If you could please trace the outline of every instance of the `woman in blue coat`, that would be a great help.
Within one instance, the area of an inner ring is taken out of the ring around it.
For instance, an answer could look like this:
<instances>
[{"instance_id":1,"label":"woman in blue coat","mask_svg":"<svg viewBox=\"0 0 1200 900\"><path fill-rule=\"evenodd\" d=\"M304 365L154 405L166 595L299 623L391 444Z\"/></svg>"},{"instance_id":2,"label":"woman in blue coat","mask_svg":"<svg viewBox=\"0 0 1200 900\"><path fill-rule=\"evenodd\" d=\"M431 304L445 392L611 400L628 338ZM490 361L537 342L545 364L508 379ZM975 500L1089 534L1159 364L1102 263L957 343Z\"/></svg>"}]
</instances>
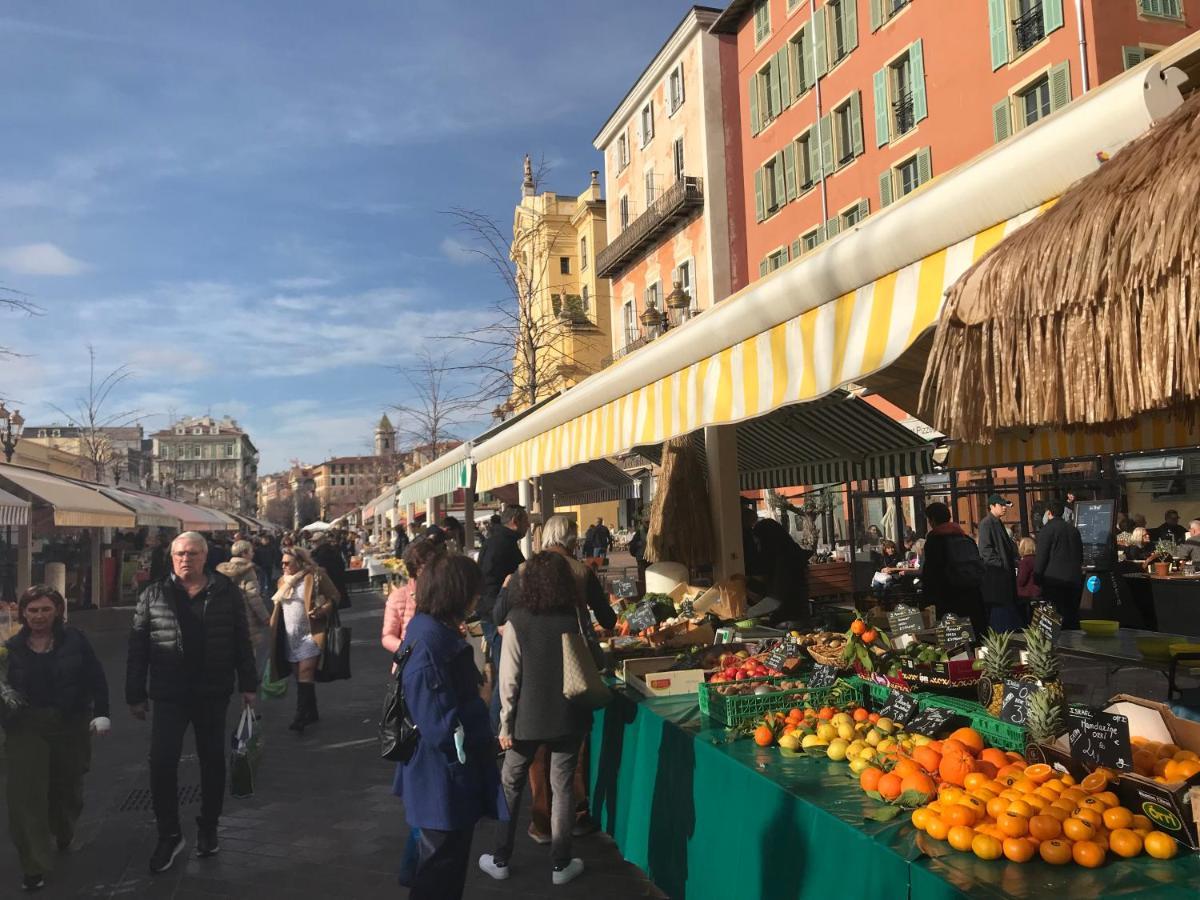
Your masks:
<instances>
[{"instance_id":1,"label":"woman in blue coat","mask_svg":"<svg viewBox=\"0 0 1200 900\"><path fill-rule=\"evenodd\" d=\"M480 694L481 678L470 647L462 635L462 626L480 597L482 577L478 566L467 557L457 555L435 559L423 570L417 584L416 615L409 621L398 658L411 650L402 674L402 685L409 713L420 734L417 748L410 760L397 766L394 792L404 800L407 822L416 831L415 866L407 861L401 876L413 900L461 898L474 828L480 817L503 818L507 815L496 762L496 746L485 703Z\"/></svg>"}]
</instances>

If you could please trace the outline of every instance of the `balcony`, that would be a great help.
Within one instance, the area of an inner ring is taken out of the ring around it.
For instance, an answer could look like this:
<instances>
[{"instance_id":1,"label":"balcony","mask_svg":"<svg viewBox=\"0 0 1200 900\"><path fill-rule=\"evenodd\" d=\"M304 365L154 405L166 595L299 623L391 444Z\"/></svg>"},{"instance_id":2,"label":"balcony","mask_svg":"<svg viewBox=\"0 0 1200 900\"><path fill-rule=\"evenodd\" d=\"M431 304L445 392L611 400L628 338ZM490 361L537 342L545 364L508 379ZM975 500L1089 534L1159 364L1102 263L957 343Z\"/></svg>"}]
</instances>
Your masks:
<instances>
[{"instance_id":1,"label":"balcony","mask_svg":"<svg viewBox=\"0 0 1200 900\"><path fill-rule=\"evenodd\" d=\"M905 134L915 126L915 119L912 93L910 89L902 92L892 105L897 134Z\"/></svg>"},{"instance_id":2,"label":"balcony","mask_svg":"<svg viewBox=\"0 0 1200 900\"><path fill-rule=\"evenodd\" d=\"M651 243L703 205L703 179L692 176L683 176L667 189L640 215L635 219L610 243L596 255L597 275L608 278L617 275L631 265L645 253Z\"/></svg>"},{"instance_id":3,"label":"balcony","mask_svg":"<svg viewBox=\"0 0 1200 900\"><path fill-rule=\"evenodd\" d=\"M1039 3L1012 21L1015 47L1018 54L1024 52L1044 38L1045 34L1042 5Z\"/></svg>"},{"instance_id":4,"label":"balcony","mask_svg":"<svg viewBox=\"0 0 1200 900\"><path fill-rule=\"evenodd\" d=\"M637 330L626 334L626 341L624 346L609 356L604 357L601 361L600 366L601 370L610 366L618 360L647 344L653 339L651 337L641 335Z\"/></svg>"}]
</instances>

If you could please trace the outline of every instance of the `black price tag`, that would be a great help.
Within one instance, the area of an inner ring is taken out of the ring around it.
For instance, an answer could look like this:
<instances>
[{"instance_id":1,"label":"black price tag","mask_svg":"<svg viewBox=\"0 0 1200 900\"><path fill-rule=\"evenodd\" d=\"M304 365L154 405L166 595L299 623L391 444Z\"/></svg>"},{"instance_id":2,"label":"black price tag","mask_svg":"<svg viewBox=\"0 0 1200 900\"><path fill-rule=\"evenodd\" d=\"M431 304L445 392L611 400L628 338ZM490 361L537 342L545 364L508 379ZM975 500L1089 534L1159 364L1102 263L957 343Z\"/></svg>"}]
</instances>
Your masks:
<instances>
[{"instance_id":1,"label":"black price tag","mask_svg":"<svg viewBox=\"0 0 1200 900\"><path fill-rule=\"evenodd\" d=\"M1032 626L1046 635L1050 639L1052 646L1056 644L1062 628L1063 618L1049 602L1034 605L1031 622Z\"/></svg>"},{"instance_id":2,"label":"black price tag","mask_svg":"<svg viewBox=\"0 0 1200 900\"><path fill-rule=\"evenodd\" d=\"M1069 744L1071 757L1091 768L1103 766L1120 770L1132 770L1132 757L1128 717L1096 710L1083 705L1071 704L1068 709Z\"/></svg>"},{"instance_id":3,"label":"black price tag","mask_svg":"<svg viewBox=\"0 0 1200 900\"><path fill-rule=\"evenodd\" d=\"M764 661L765 667L769 669L782 672L787 665L788 661L787 647L785 643L781 642L768 655Z\"/></svg>"},{"instance_id":4,"label":"black price tag","mask_svg":"<svg viewBox=\"0 0 1200 900\"><path fill-rule=\"evenodd\" d=\"M893 690L889 692L887 701L880 711L880 716L888 718L901 725L907 725L919 711L919 699L909 692Z\"/></svg>"},{"instance_id":5,"label":"black price tag","mask_svg":"<svg viewBox=\"0 0 1200 900\"><path fill-rule=\"evenodd\" d=\"M690 599L685 599L679 604L678 611L678 615L681 617L691 619L695 617L694 601Z\"/></svg>"},{"instance_id":6,"label":"black price tag","mask_svg":"<svg viewBox=\"0 0 1200 900\"><path fill-rule=\"evenodd\" d=\"M619 598L628 599L636 596L637 592L637 585L635 581L629 580L614 580L611 584L611 593Z\"/></svg>"},{"instance_id":7,"label":"black price tag","mask_svg":"<svg viewBox=\"0 0 1200 900\"><path fill-rule=\"evenodd\" d=\"M837 667L825 665L816 665L808 683L808 687L813 688L821 688L833 686L838 677L838 671Z\"/></svg>"},{"instance_id":8,"label":"black price tag","mask_svg":"<svg viewBox=\"0 0 1200 900\"><path fill-rule=\"evenodd\" d=\"M658 623L656 605L654 601L644 601L638 604L632 612L628 614L627 619L631 633L638 633Z\"/></svg>"},{"instance_id":9,"label":"black price tag","mask_svg":"<svg viewBox=\"0 0 1200 900\"><path fill-rule=\"evenodd\" d=\"M912 734L919 734L937 739L958 727L966 718L960 714L950 709L938 707L929 707L916 715L907 725L907 730Z\"/></svg>"},{"instance_id":10,"label":"black price tag","mask_svg":"<svg viewBox=\"0 0 1200 900\"><path fill-rule=\"evenodd\" d=\"M1025 726L1029 699L1039 688L1037 684L1029 682L1008 679L1004 681L1000 717L1001 721L1020 726Z\"/></svg>"},{"instance_id":11,"label":"black price tag","mask_svg":"<svg viewBox=\"0 0 1200 900\"><path fill-rule=\"evenodd\" d=\"M914 634L925 629L924 621L921 611L904 604L897 604L894 610L888 613L889 631L893 639L903 634Z\"/></svg>"},{"instance_id":12,"label":"black price tag","mask_svg":"<svg viewBox=\"0 0 1200 900\"><path fill-rule=\"evenodd\" d=\"M936 634L938 642L941 646L948 648L954 648L975 643L975 633L969 620L960 618L949 612L936 626Z\"/></svg>"}]
</instances>

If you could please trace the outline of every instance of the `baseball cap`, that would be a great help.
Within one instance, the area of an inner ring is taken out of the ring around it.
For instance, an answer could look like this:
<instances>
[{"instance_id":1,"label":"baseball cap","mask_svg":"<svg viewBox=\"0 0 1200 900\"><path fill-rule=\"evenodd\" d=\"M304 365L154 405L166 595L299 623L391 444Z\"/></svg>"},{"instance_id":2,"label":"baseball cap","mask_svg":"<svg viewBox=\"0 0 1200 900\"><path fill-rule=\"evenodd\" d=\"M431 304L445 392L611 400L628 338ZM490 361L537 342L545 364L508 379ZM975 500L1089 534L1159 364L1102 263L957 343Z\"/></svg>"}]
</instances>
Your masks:
<instances>
[{"instance_id":1,"label":"baseball cap","mask_svg":"<svg viewBox=\"0 0 1200 900\"><path fill-rule=\"evenodd\" d=\"M1012 501L1008 500L996 493L989 494L988 501L987 500L989 506L999 504L1010 507L1013 505Z\"/></svg>"}]
</instances>

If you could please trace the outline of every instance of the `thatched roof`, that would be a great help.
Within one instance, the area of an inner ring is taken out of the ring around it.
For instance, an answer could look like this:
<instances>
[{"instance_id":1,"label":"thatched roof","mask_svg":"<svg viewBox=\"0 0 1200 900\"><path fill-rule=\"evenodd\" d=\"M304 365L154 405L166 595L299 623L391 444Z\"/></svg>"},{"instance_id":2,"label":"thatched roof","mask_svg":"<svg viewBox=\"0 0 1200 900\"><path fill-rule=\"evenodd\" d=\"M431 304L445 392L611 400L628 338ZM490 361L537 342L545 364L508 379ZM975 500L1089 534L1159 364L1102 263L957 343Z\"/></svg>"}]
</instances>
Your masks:
<instances>
[{"instance_id":1,"label":"thatched roof","mask_svg":"<svg viewBox=\"0 0 1200 900\"><path fill-rule=\"evenodd\" d=\"M714 543L706 473L690 437L686 435L668 441L664 444L661 470L658 479L658 486L651 508L645 556L647 562L671 561L682 563L693 569L713 563Z\"/></svg>"},{"instance_id":2,"label":"thatched roof","mask_svg":"<svg viewBox=\"0 0 1200 900\"><path fill-rule=\"evenodd\" d=\"M1148 411L1194 407L1200 399L1200 97L1199 93L1168 117L1069 189L1051 209L994 247L949 290L922 384L921 417L952 437L985 444L1001 428L1082 425L1103 426L1126 422Z\"/></svg>"}]
</instances>

